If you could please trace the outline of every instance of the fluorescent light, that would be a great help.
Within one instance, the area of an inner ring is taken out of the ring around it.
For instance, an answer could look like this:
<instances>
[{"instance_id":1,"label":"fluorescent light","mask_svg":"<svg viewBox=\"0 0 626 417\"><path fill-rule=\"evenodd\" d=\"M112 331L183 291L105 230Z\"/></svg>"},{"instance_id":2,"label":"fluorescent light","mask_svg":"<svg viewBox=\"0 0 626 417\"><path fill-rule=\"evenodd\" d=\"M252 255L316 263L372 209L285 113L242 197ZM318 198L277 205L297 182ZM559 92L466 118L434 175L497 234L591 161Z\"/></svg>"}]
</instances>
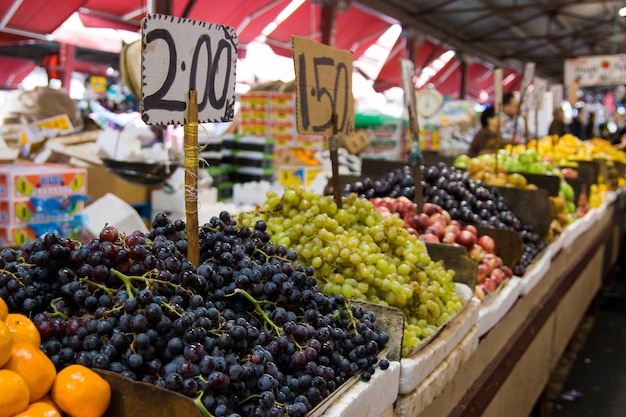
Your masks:
<instances>
[{"instance_id":1,"label":"fluorescent light","mask_svg":"<svg viewBox=\"0 0 626 417\"><path fill-rule=\"evenodd\" d=\"M626 7L621 7L618 11L618 15L621 17L625 17L626 15Z\"/></svg>"}]
</instances>

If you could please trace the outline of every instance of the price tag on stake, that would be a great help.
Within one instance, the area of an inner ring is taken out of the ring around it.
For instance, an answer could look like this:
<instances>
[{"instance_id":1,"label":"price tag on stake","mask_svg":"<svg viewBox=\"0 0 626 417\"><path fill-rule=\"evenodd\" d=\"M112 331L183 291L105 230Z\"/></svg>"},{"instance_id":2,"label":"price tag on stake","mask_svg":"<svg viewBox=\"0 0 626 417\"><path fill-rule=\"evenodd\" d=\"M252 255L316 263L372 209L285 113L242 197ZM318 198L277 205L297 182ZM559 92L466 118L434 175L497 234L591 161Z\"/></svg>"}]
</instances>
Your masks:
<instances>
[{"instance_id":1,"label":"price tag on stake","mask_svg":"<svg viewBox=\"0 0 626 417\"><path fill-rule=\"evenodd\" d=\"M235 71L237 56L238 40L234 29L228 26L157 14L146 15L142 22L141 38L142 44L142 71L141 106L142 118L147 125L187 124L188 118L189 90L197 90L198 102L198 123L231 121L234 115L235 95Z\"/></svg>"},{"instance_id":2,"label":"price tag on stake","mask_svg":"<svg viewBox=\"0 0 626 417\"><path fill-rule=\"evenodd\" d=\"M321 135L330 136L334 135L347 136L351 134L354 129L354 105L352 93L352 52L342 50L321 44L303 37L292 36L292 43L296 83L296 108L297 130L299 134L310 135ZM336 131L334 127L336 117Z\"/></svg>"}]
</instances>

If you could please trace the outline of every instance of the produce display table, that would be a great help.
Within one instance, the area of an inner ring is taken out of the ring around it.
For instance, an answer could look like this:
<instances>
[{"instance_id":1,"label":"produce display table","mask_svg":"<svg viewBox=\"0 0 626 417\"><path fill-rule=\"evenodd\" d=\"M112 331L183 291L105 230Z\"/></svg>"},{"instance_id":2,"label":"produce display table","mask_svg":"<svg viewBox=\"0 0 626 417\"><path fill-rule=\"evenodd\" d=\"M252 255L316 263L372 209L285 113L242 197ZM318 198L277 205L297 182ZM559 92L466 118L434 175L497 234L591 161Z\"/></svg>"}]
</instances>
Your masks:
<instances>
[{"instance_id":1,"label":"produce display table","mask_svg":"<svg viewBox=\"0 0 626 417\"><path fill-rule=\"evenodd\" d=\"M542 275L531 288L519 298L511 308L493 328L481 338L473 356L460 367L457 373L438 396L417 416L424 417L520 416L527 417L547 384L552 371L556 366L586 311L601 287L604 275L617 258L623 225L623 191L599 209L590 211L577 227L584 227L583 231L576 231L574 239L558 243L559 251L548 253L552 259L538 258L542 265ZM607 263L605 260L607 250L612 251ZM561 237L568 240L568 232Z\"/></svg>"}]
</instances>

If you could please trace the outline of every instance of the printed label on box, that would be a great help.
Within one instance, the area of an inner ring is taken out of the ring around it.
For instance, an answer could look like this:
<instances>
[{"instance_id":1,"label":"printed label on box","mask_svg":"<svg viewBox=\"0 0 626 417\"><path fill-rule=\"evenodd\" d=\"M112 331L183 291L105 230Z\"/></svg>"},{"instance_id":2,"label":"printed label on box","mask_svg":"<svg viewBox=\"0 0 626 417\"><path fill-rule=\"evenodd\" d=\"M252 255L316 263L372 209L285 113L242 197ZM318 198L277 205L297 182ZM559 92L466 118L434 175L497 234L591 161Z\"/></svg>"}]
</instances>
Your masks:
<instances>
[{"instance_id":1,"label":"printed label on box","mask_svg":"<svg viewBox=\"0 0 626 417\"><path fill-rule=\"evenodd\" d=\"M323 167L297 166L292 167L281 167L279 173L279 181L282 186L301 186L310 187L316 177L323 171Z\"/></svg>"},{"instance_id":2,"label":"printed label on box","mask_svg":"<svg viewBox=\"0 0 626 417\"><path fill-rule=\"evenodd\" d=\"M49 197L82 194L85 194L86 190L87 178L86 170L77 168L60 166L46 165L25 164L23 165L12 165L0 166L0 198L4 199L18 197Z\"/></svg>"}]
</instances>

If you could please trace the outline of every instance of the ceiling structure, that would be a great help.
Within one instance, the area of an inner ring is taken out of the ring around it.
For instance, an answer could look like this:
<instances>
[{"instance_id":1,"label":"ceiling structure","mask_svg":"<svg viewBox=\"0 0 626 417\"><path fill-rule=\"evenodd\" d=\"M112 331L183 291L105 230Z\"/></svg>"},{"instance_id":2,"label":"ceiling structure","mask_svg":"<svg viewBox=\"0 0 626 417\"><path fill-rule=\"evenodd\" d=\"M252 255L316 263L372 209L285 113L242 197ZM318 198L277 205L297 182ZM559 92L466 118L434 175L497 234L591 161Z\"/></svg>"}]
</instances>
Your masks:
<instances>
[{"instance_id":1,"label":"ceiling structure","mask_svg":"<svg viewBox=\"0 0 626 417\"><path fill-rule=\"evenodd\" d=\"M596 0L356 0L361 4L400 21L404 26L412 28L419 34L445 44L456 51L498 67L522 71L526 62L536 62L536 74L553 83L562 83L564 61L569 58L591 55L606 55L626 52L626 20L618 15L618 9L625 5L626 1Z\"/></svg>"},{"instance_id":2,"label":"ceiling structure","mask_svg":"<svg viewBox=\"0 0 626 417\"><path fill-rule=\"evenodd\" d=\"M515 75L518 82L525 63L536 62L536 75L554 83L562 83L564 59L582 56L626 53L625 21L617 13L622 1L600 0L303 0L296 4L290 0L180 0L66 0L59 2L44 0L5 0L0 3L0 55L24 58L23 46L37 45L39 53L54 48L54 32L72 13L77 12L85 26L121 28L137 31L149 5L164 3L172 15L232 25L238 33L241 50L245 55L245 45L261 36L278 54L290 55L289 36L296 34L321 40L321 28L325 22L321 13L323 1L334 2L338 9L335 32L335 46L354 51L356 60L393 23L401 23L405 35L414 40L417 46L416 67L418 73L450 48L457 54L430 79L438 88L449 89L451 97L458 96L461 64L469 64L470 95L476 97L480 90L488 90L494 68L504 68L507 74ZM399 39L379 73L372 81L380 88L399 84L399 66L396 61L403 55L404 39ZM89 50L93 59L111 61L112 49L108 47L106 59L98 56L97 49ZM287 18L282 19L281 12L294 3L298 6ZM269 24L276 24L276 28L264 34Z\"/></svg>"}]
</instances>

